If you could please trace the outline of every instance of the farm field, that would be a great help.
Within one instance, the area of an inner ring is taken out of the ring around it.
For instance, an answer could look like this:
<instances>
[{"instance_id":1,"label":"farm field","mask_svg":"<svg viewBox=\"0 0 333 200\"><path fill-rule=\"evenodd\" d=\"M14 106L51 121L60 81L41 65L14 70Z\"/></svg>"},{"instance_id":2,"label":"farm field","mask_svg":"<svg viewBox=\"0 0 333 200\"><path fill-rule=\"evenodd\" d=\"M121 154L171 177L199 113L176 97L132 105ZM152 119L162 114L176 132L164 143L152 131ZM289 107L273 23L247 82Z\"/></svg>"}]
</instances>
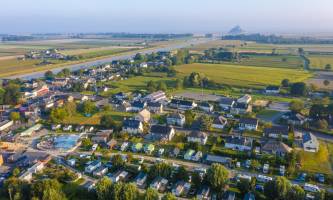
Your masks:
<instances>
[{"instance_id":1,"label":"farm field","mask_svg":"<svg viewBox=\"0 0 333 200\"><path fill-rule=\"evenodd\" d=\"M283 79L287 78L296 82L302 81L306 80L311 77L311 73L300 70L292 69L272 68L268 68L248 66L235 65L221 64L190 64L186 65L177 66L176 69L179 73L179 77L181 78L188 75L193 72L201 73L213 80L219 83L240 87L249 88L247 87L256 88L263 88L268 85L273 85L271 84L279 85Z\"/></svg>"},{"instance_id":2,"label":"farm field","mask_svg":"<svg viewBox=\"0 0 333 200\"><path fill-rule=\"evenodd\" d=\"M240 64L244 65L255 66L266 67L270 67L293 68L298 69L302 68L303 63L299 56L295 56L289 55L284 56L280 55L276 56L253 55L249 56L247 57L249 58L243 58L240 63Z\"/></svg>"},{"instance_id":3,"label":"farm field","mask_svg":"<svg viewBox=\"0 0 333 200\"><path fill-rule=\"evenodd\" d=\"M331 143L321 141L320 144L320 150L316 153L306 152L302 151L301 153L302 161L301 160L302 164L301 170L302 170L315 173L320 173L329 174L333 173L332 169L333 163L332 164L333 150L333 144Z\"/></svg>"},{"instance_id":4,"label":"farm field","mask_svg":"<svg viewBox=\"0 0 333 200\"><path fill-rule=\"evenodd\" d=\"M325 69L325 65L330 64L333 68L333 54L331 55L310 55L306 57L309 59L310 59L310 68L317 69Z\"/></svg>"}]
</instances>

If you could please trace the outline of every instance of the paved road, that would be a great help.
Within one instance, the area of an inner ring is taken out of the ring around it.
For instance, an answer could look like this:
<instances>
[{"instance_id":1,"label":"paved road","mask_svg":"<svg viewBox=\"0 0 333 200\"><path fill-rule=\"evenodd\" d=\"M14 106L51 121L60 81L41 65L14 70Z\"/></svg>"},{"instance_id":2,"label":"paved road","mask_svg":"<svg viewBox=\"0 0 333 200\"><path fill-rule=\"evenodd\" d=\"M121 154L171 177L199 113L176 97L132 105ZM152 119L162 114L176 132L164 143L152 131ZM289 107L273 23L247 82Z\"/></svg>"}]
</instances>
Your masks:
<instances>
[{"instance_id":1,"label":"paved road","mask_svg":"<svg viewBox=\"0 0 333 200\"><path fill-rule=\"evenodd\" d=\"M135 54L139 51L134 51L136 52L129 52L122 55L117 56L117 55L97 60L82 63L70 65L58 68L51 70L55 73L61 72L60 71L65 68L69 68L71 71L75 71L81 69L85 69L89 68L93 66L109 63L115 60L124 60L129 59L135 56ZM144 49L140 51L139 52L143 54L149 54L154 52L165 51L169 51L177 49L179 49L191 46L197 44L205 43L213 39L200 38L202 39L192 39L184 41L184 43L178 44L174 44L164 47L159 47L147 49L146 50ZM23 79L28 80L36 78L40 78L44 76L45 71L38 71L40 72L36 72L22 75L18 75L7 77L6 78L12 79L19 78Z\"/></svg>"}]
</instances>

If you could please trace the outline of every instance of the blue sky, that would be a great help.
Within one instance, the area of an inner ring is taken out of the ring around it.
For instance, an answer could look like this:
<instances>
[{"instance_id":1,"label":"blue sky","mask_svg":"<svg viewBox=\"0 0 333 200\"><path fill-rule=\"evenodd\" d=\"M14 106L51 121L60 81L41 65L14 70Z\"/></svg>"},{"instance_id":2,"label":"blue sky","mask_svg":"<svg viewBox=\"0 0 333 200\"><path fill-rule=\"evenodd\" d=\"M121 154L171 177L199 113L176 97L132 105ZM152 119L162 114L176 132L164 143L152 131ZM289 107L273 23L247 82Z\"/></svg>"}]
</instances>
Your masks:
<instances>
[{"instance_id":1,"label":"blue sky","mask_svg":"<svg viewBox=\"0 0 333 200\"><path fill-rule=\"evenodd\" d=\"M22 33L45 32L129 32L152 33L168 33L173 32L177 33L192 32L204 33L205 32L225 32L235 25L239 25L250 32L262 32L269 33L273 32L284 33L333 32L333 0L0 0L0 33Z\"/></svg>"}]
</instances>

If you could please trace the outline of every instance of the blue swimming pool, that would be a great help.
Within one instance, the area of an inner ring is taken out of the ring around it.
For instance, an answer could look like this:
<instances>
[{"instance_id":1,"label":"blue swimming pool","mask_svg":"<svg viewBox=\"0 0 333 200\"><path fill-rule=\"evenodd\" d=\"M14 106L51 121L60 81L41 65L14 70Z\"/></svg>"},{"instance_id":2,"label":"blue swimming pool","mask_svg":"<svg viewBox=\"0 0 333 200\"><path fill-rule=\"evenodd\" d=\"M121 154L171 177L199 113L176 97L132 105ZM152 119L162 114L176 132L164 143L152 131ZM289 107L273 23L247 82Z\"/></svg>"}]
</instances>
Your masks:
<instances>
[{"instance_id":1,"label":"blue swimming pool","mask_svg":"<svg viewBox=\"0 0 333 200\"><path fill-rule=\"evenodd\" d=\"M54 138L54 148L61 150L69 150L76 146L77 143L80 138L80 136L78 135L61 135Z\"/></svg>"}]
</instances>

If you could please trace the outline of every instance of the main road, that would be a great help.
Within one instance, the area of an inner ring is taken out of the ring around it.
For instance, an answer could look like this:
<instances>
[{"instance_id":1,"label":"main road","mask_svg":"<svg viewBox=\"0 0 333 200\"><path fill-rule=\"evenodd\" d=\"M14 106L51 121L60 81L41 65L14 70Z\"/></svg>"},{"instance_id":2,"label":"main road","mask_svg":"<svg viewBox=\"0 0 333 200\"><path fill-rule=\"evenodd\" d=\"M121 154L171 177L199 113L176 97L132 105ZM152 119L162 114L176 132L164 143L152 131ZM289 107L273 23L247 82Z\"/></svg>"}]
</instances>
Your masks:
<instances>
[{"instance_id":1,"label":"main road","mask_svg":"<svg viewBox=\"0 0 333 200\"><path fill-rule=\"evenodd\" d=\"M132 58L138 53L145 54L149 54L155 52L166 51L170 51L174 50L188 47L199 44L208 42L209 41L213 39L201 38L195 38L193 39L189 39L184 41L184 42L176 44L171 44L167 46L163 47L153 47L148 49L144 49L137 51L130 52L120 55L116 55L91 61L75 64L70 65L52 69L51 71L54 73L59 73L62 69L67 68L71 70L71 71L75 71L81 69L85 69L98 65L109 63L116 60L126 60ZM44 73L48 70L43 70L45 71L40 71L26 74L18 75L7 77L5 78L12 79L18 78L22 79L27 80L44 77Z\"/></svg>"}]
</instances>

